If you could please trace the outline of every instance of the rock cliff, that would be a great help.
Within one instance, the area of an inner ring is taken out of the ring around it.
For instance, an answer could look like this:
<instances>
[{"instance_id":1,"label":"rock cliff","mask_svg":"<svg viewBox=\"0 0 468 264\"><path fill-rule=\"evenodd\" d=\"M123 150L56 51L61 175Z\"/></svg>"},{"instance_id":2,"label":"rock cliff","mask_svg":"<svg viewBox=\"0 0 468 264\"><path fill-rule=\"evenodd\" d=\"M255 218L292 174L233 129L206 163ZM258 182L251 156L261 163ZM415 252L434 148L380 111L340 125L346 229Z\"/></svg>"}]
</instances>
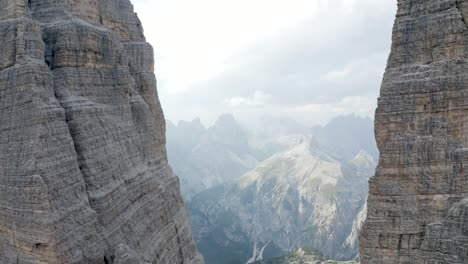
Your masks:
<instances>
[{"instance_id":1,"label":"rock cliff","mask_svg":"<svg viewBox=\"0 0 468 264\"><path fill-rule=\"evenodd\" d=\"M165 143L165 123L157 95L153 64L153 49L145 40L142 27L129 0L0 0L0 263L43 264L81 263L85 264L104 263L204 263L193 242L186 211L179 192L179 183L168 165Z\"/></svg>"},{"instance_id":2,"label":"rock cliff","mask_svg":"<svg viewBox=\"0 0 468 264\"><path fill-rule=\"evenodd\" d=\"M465 168L468 163L468 11L468 0L399 0L397 17L394 25L392 49L381 89L375 121L376 138L380 153L379 165L375 176L370 180L367 218L361 236L361 263L468 263L468 216L467 212L468 196L468 173Z\"/></svg>"}]
</instances>

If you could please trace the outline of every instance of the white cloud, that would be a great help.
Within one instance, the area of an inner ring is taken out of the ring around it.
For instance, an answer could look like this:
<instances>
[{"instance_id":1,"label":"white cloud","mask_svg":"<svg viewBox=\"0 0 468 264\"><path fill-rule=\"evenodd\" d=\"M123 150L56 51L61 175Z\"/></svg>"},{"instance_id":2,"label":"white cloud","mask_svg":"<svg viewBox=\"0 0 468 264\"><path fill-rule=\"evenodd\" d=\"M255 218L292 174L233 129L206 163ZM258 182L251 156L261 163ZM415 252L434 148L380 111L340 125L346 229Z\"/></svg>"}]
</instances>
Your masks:
<instances>
[{"instance_id":1,"label":"white cloud","mask_svg":"<svg viewBox=\"0 0 468 264\"><path fill-rule=\"evenodd\" d=\"M262 107L269 103L271 101L272 97L271 95L266 93L262 91L255 91L255 92L252 96L246 97L234 97L226 101L231 107L242 107L240 106L246 107L244 106L251 107Z\"/></svg>"},{"instance_id":2,"label":"white cloud","mask_svg":"<svg viewBox=\"0 0 468 264\"><path fill-rule=\"evenodd\" d=\"M191 119L198 116L208 123L221 113L230 111L243 112L248 116L253 112L291 116L309 122L319 121L347 111L372 114L378 92L390 45L391 31L397 0L233 0L133 0L135 9L142 21L147 39L155 48L159 95L166 115L170 119ZM354 108L348 106L356 102Z\"/></svg>"},{"instance_id":3,"label":"white cloud","mask_svg":"<svg viewBox=\"0 0 468 264\"><path fill-rule=\"evenodd\" d=\"M313 123L324 124L334 117L344 115L353 114L364 117L372 117L376 107L376 99L374 98L363 96L348 96L350 97L345 97L336 102L326 103L307 104L301 105L286 106L280 110L282 116L292 117L305 123Z\"/></svg>"},{"instance_id":4,"label":"white cloud","mask_svg":"<svg viewBox=\"0 0 468 264\"><path fill-rule=\"evenodd\" d=\"M341 70L339 70L331 71L325 74L324 79L328 81L334 81L343 79L349 76L351 72L351 69L349 68L345 68Z\"/></svg>"},{"instance_id":5,"label":"white cloud","mask_svg":"<svg viewBox=\"0 0 468 264\"><path fill-rule=\"evenodd\" d=\"M385 67L385 61L387 57L387 54L379 53L372 53L365 57L356 59L352 61L345 66L334 70L329 71L325 73L322 79L329 82L344 82L351 81L355 78L367 78L370 76L375 76L380 78L383 75Z\"/></svg>"},{"instance_id":6,"label":"white cloud","mask_svg":"<svg viewBox=\"0 0 468 264\"><path fill-rule=\"evenodd\" d=\"M232 67L224 62L232 57L242 49L258 41L295 25L317 13L319 8L316 1L304 0L292 0L288 1L278 0L239 0L235 1L217 0L170 0L134 0L135 9L143 23L148 40L155 45L157 57L158 73L168 81L166 89L173 93L182 92L190 88L194 83L210 79Z\"/></svg>"},{"instance_id":7,"label":"white cloud","mask_svg":"<svg viewBox=\"0 0 468 264\"><path fill-rule=\"evenodd\" d=\"M339 101L334 103L318 104L308 104L295 106L286 108L286 111L291 112L314 113L333 113L336 115L351 113L361 114L370 116L374 111L376 107L376 100L371 99L367 97L361 96L349 96L343 98Z\"/></svg>"},{"instance_id":8,"label":"white cloud","mask_svg":"<svg viewBox=\"0 0 468 264\"><path fill-rule=\"evenodd\" d=\"M342 6L345 12L348 13L353 13L355 11L356 1L357 0L345 0L342 2Z\"/></svg>"},{"instance_id":9,"label":"white cloud","mask_svg":"<svg viewBox=\"0 0 468 264\"><path fill-rule=\"evenodd\" d=\"M338 115L352 113L360 114L370 116L376 108L376 101L364 96L351 96L349 97L343 97L340 101L333 103L316 104L312 104L300 105L287 108L286 111L290 112L313 113L332 113Z\"/></svg>"}]
</instances>

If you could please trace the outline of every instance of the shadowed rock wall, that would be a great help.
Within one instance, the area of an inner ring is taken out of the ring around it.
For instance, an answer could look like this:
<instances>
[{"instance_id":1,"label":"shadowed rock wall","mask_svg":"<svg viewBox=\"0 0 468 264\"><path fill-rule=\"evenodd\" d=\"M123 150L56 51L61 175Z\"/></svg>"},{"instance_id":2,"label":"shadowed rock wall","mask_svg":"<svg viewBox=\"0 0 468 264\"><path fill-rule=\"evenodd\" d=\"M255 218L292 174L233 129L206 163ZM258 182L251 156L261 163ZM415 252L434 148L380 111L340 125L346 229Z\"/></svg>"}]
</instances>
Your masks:
<instances>
[{"instance_id":1,"label":"shadowed rock wall","mask_svg":"<svg viewBox=\"0 0 468 264\"><path fill-rule=\"evenodd\" d=\"M179 192L179 183L168 165L165 144L165 122L157 94L154 72L152 47L145 41L141 24L128 0L86 0L82 1L62 0L0 0L0 263L46 263L50 264L69 263L204 263L194 244L185 208Z\"/></svg>"}]
</instances>

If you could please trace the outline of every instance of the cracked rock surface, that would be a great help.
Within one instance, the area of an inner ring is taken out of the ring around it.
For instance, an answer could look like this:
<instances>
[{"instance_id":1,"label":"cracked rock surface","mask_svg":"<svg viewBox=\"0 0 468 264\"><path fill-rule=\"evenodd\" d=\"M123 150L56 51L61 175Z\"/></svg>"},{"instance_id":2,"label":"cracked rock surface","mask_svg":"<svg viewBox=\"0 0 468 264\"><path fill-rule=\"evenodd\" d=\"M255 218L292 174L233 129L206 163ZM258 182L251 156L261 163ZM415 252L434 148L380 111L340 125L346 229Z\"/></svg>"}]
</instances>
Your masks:
<instances>
[{"instance_id":1,"label":"cracked rock surface","mask_svg":"<svg viewBox=\"0 0 468 264\"><path fill-rule=\"evenodd\" d=\"M394 25L392 49L383 81L375 119L376 138L380 152L380 159L376 174L370 181L367 218L361 234L361 262L365 264L374 263L384 264L403 263L427 264L468 263L468 221L467 212L468 182L468 131L468 0L399 0L397 17Z\"/></svg>"},{"instance_id":2,"label":"cracked rock surface","mask_svg":"<svg viewBox=\"0 0 468 264\"><path fill-rule=\"evenodd\" d=\"M129 0L0 0L0 264L121 263L131 264L150 263L204 263L194 244L186 211L179 190L179 182L168 165L165 142L165 122L157 94L154 72L152 47L145 41L142 28Z\"/></svg>"}]
</instances>

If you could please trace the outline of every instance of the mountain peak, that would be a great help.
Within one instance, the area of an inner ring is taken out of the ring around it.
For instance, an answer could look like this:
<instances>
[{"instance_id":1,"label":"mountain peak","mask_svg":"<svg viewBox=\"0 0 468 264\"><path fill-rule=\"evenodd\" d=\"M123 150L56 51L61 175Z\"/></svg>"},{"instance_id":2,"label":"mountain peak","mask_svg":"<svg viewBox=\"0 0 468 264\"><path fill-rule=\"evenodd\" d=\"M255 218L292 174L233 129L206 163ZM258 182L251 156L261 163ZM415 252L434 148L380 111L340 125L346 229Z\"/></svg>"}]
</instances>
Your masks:
<instances>
[{"instance_id":1,"label":"mountain peak","mask_svg":"<svg viewBox=\"0 0 468 264\"><path fill-rule=\"evenodd\" d=\"M180 129L191 130L201 131L205 131L206 129L199 118L196 118L191 121L187 121L181 120L177 123L177 127Z\"/></svg>"},{"instance_id":2,"label":"mountain peak","mask_svg":"<svg viewBox=\"0 0 468 264\"><path fill-rule=\"evenodd\" d=\"M239 124L235 117L231 114L230 113L227 113L220 115L215 122L214 126L223 126L227 127L234 126L239 126Z\"/></svg>"}]
</instances>

